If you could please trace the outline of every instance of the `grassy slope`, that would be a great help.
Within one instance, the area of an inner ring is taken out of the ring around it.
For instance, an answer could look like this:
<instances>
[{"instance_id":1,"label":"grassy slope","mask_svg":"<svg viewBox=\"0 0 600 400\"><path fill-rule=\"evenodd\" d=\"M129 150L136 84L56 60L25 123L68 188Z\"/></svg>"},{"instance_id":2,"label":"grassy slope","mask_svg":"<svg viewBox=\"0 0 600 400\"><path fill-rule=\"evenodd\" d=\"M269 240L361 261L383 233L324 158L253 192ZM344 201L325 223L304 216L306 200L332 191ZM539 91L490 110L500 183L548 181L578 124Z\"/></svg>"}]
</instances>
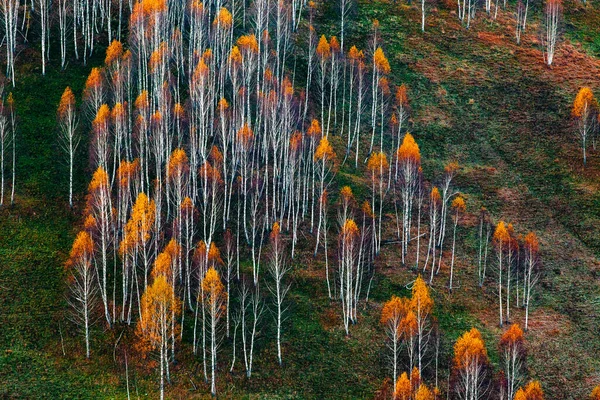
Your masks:
<instances>
[{"instance_id":1,"label":"grassy slope","mask_svg":"<svg viewBox=\"0 0 600 400\"><path fill-rule=\"evenodd\" d=\"M595 256L600 247L597 225L599 214L596 178L600 165L594 158L584 173L580 166L578 148L568 118L568 105L579 86L586 83L599 88L598 76L577 55L558 53L557 64L567 61L580 69L570 74L540 68L541 54L530 49L534 36L527 37L521 50L512 44L511 32L481 16L469 33L456 25L453 15L442 9L431 14L426 34L418 32L418 12L411 8L361 0L348 43L365 44L371 18L380 19L386 53L390 56L394 83L406 82L410 88L415 112L412 130L422 147L427 177L434 182L446 160L456 159L465 167L456 183L468 196L469 211L485 205L495 217L512 221L520 233L533 228L541 237L546 275L541 283L528 339L530 376L541 379L550 398L582 398L598 380L600 343L594 337L599 328L596 308L599 292ZM81 346L68 322L56 323L64 318L62 263L69 249L78 215L67 212L64 200L64 171L55 161L59 150L55 147L54 110L67 83L80 93L88 68L71 65L65 74L54 69L43 79L35 66L23 65L15 94L20 120L19 205L0 211L0 324L5 328L0 339L0 395L19 397L124 397L125 385L122 365L113 364L112 344L118 338L97 331L93 362L81 362ZM407 294L403 286L414 274L399 268L394 248L387 247L380 265L371 303L348 340L341 331L337 305L327 301L320 264L310 258L297 260L291 299L292 308L284 346L285 369L276 368L271 330L264 329L259 339L255 370L252 380L244 379L238 365L235 375L222 374L221 388L231 394L252 393L266 396L329 398L336 396L346 398L372 396L386 374L377 305L393 294ZM437 317L444 333L440 362L445 374L452 344L457 335L474 324L483 330L492 359L497 360L495 348L499 334L493 291L475 289L472 263L470 258L459 260L461 289L449 297L442 288L444 276L435 292ZM568 12L567 36L582 42L588 55L599 55L598 14L571 7ZM199 374L201 366L187 360L178 366L172 396L207 393ZM135 379L145 371L134 369L129 376L141 395L155 389L153 377ZM464 243L458 252L473 255L474 229L463 229ZM319 31L328 34L335 32L326 9ZM343 179L361 191L352 168L347 168ZM82 193L87 175L80 165L77 185ZM63 333L68 356L62 356L59 332ZM191 392L192 380L199 390Z\"/></svg>"}]
</instances>

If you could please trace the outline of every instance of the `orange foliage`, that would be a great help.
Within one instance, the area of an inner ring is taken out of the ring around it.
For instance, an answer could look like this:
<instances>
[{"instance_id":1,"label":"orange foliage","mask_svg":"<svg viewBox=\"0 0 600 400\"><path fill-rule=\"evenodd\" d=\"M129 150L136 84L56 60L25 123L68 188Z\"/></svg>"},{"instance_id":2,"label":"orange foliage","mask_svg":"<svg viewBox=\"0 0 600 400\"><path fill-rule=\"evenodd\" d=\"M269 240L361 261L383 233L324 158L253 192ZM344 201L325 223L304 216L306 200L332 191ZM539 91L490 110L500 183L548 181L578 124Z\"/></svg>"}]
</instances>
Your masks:
<instances>
[{"instance_id":1,"label":"orange foliage","mask_svg":"<svg viewBox=\"0 0 600 400\"><path fill-rule=\"evenodd\" d=\"M402 144L397 152L397 156L399 160L404 161L409 161L414 163L419 164L421 160L420 152L418 144L415 142L414 138L410 133L406 133L403 140Z\"/></svg>"},{"instance_id":2,"label":"orange foliage","mask_svg":"<svg viewBox=\"0 0 600 400\"><path fill-rule=\"evenodd\" d=\"M373 152L369 158L367 165L367 170L374 174L378 176L384 173L389 167L385 153L381 152Z\"/></svg>"},{"instance_id":3,"label":"orange foliage","mask_svg":"<svg viewBox=\"0 0 600 400\"><path fill-rule=\"evenodd\" d=\"M527 250L532 252L534 254L538 253L539 249L539 242L537 237L535 233L533 232L529 232L525 237L525 246Z\"/></svg>"},{"instance_id":4,"label":"orange foliage","mask_svg":"<svg viewBox=\"0 0 600 400\"><path fill-rule=\"evenodd\" d=\"M99 68L95 67L91 71L86 81L85 88L86 91L91 91L89 90L95 89L101 86L102 84L102 76L101 72Z\"/></svg>"},{"instance_id":5,"label":"orange foliage","mask_svg":"<svg viewBox=\"0 0 600 400\"><path fill-rule=\"evenodd\" d=\"M278 239L280 235L280 226L279 222L275 222L273 225L272 230L270 236L271 240L274 241Z\"/></svg>"},{"instance_id":6,"label":"orange foliage","mask_svg":"<svg viewBox=\"0 0 600 400\"><path fill-rule=\"evenodd\" d=\"M502 221L500 221L497 226L495 231L493 237L494 242L498 245L501 246L507 243L509 243L510 239L510 236L505 223Z\"/></svg>"},{"instance_id":7,"label":"orange foliage","mask_svg":"<svg viewBox=\"0 0 600 400\"><path fill-rule=\"evenodd\" d=\"M324 160L322 161L330 160L335 158L335 154L332 147L328 141L327 137L323 137L320 142L315 152L314 156L315 160Z\"/></svg>"},{"instance_id":8,"label":"orange foliage","mask_svg":"<svg viewBox=\"0 0 600 400\"><path fill-rule=\"evenodd\" d=\"M123 53L123 47L121 42L117 40L113 40L111 44L108 47L106 52L105 63L106 65L110 65L121 57Z\"/></svg>"},{"instance_id":9,"label":"orange foliage","mask_svg":"<svg viewBox=\"0 0 600 400\"><path fill-rule=\"evenodd\" d=\"M187 156L185 150L178 148L173 151L169 160L167 167L167 174L170 179L174 179L182 176L189 171L189 161Z\"/></svg>"},{"instance_id":10,"label":"orange foliage","mask_svg":"<svg viewBox=\"0 0 600 400\"><path fill-rule=\"evenodd\" d=\"M523 344L524 340L524 334L521 328L516 324L511 325L509 329L505 331L500 340L500 345L503 347L513 346Z\"/></svg>"},{"instance_id":11,"label":"orange foliage","mask_svg":"<svg viewBox=\"0 0 600 400\"><path fill-rule=\"evenodd\" d=\"M336 36L332 36L329 43L330 47L333 52L338 53L340 50L340 44Z\"/></svg>"},{"instance_id":12,"label":"orange foliage","mask_svg":"<svg viewBox=\"0 0 600 400\"><path fill-rule=\"evenodd\" d=\"M64 118L68 112L73 112L75 105L75 97L70 87L67 87L63 93L59 104L58 111L59 117Z\"/></svg>"},{"instance_id":13,"label":"orange foliage","mask_svg":"<svg viewBox=\"0 0 600 400\"><path fill-rule=\"evenodd\" d=\"M208 262L213 265L222 265L223 261L220 254L220 250L217 247L214 242L211 242L208 253Z\"/></svg>"},{"instance_id":14,"label":"orange foliage","mask_svg":"<svg viewBox=\"0 0 600 400\"><path fill-rule=\"evenodd\" d=\"M237 134L237 138L243 146L244 148L248 149L248 147L252 141L254 137L253 131L252 130L248 125L246 122L238 131Z\"/></svg>"},{"instance_id":15,"label":"orange foliage","mask_svg":"<svg viewBox=\"0 0 600 400\"><path fill-rule=\"evenodd\" d=\"M405 84L403 84L397 88L396 93L396 97L395 95L397 105L406 106L404 107L408 106L408 101L407 88Z\"/></svg>"},{"instance_id":16,"label":"orange foliage","mask_svg":"<svg viewBox=\"0 0 600 400\"><path fill-rule=\"evenodd\" d=\"M349 59L353 62L358 61L364 59L364 54L362 50L360 51L358 50L356 46L352 46L350 50L348 55Z\"/></svg>"},{"instance_id":17,"label":"orange foliage","mask_svg":"<svg viewBox=\"0 0 600 400\"><path fill-rule=\"evenodd\" d=\"M433 307L434 304L432 298L430 297L429 290L428 286L419 274L413 286L412 291L412 296L411 300L412 308L415 312L420 312L422 317L423 316L429 313Z\"/></svg>"},{"instance_id":18,"label":"orange foliage","mask_svg":"<svg viewBox=\"0 0 600 400\"><path fill-rule=\"evenodd\" d=\"M464 333L456 342L454 348L454 364L457 369L465 369L475 365L479 365L485 363L487 360L487 351L480 333L476 328L472 328L471 330Z\"/></svg>"},{"instance_id":19,"label":"orange foliage","mask_svg":"<svg viewBox=\"0 0 600 400\"><path fill-rule=\"evenodd\" d=\"M219 25L224 29L228 29L232 26L233 22L233 18L232 15L227 8L223 7L220 10L213 23L215 25Z\"/></svg>"},{"instance_id":20,"label":"orange foliage","mask_svg":"<svg viewBox=\"0 0 600 400\"><path fill-rule=\"evenodd\" d=\"M439 205L441 201L441 196L437 187L433 187L433 188L430 195L430 201L432 206L435 207Z\"/></svg>"},{"instance_id":21,"label":"orange foliage","mask_svg":"<svg viewBox=\"0 0 600 400\"><path fill-rule=\"evenodd\" d=\"M74 242L70 253L70 257L69 262L74 262L83 258L86 258L92 255L94 247L93 241L89 233L85 231L80 231L77 236Z\"/></svg>"},{"instance_id":22,"label":"orange foliage","mask_svg":"<svg viewBox=\"0 0 600 400\"><path fill-rule=\"evenodd\" d=\"M237 46L243 50L248 51L255 53L258 53L258 43L255 35L251 34L252 35L244 35L239 38L237 42Z\"/></svg>"},{"instance_id":23,"label":"orange foliage","mask_svg":"<svg viewBox=\"0 0 600 400\"><path fill-rule=\"evenodd\" d=\"M173 286L168 282L164 276L159 275L152 284L147 287L141 299L141 317L136 327L136 334L142 341L148 343L148 350L159 348L167 339L163 327L170 325L172 316L177 317L180 311L180 302L175 298Z\"/></svg>"},{"instance_id":24,"label":"orange foliage","mask_svg":"<svg viewBox=\"0 0 600 400\"><path fill-rule=\"evenodd\" d=\"M466 205L463 197L459 195L453 200L451 205L452 209L458 212L465 212L466 210Z\"/></svg>"},{"instance_id":25,"label":"orange foliage","mask_svg":"<svg viewBox=\"0 0 600 400\"><path fill-rule=\"evenodd\" d=\"M434 400L433 394L432 393L425 384L421 384L415 394L414 399L415 400Z\"/></svg>"},{"instance_id":26,"label":"orange foliage","mask_svg":"<svg viewBox=\"0 0 600 400\"><path fill-rule=\"evenodd\" d=\"M93 123L94 128L98 129L103 128L108 121L110 120L111 114L110 108L109 108L107 104L103 104L99 109L97 113L95 118L92 123Z\"/></svg>"},{"instance_id":27,"label":"orange foliage","mask_svg":"<svg viewBox=\"0 0 600 400\"><path fill-rule=\"evenodd\" d=\"M340 194L344 200L348 201L353 198L353 193L351 188L349 187L351 186L345 186L340 190Z\"/></svg>"},{"instance_id":28,"label":"orange foliage","mask_svg":"<svg viewBox=\"0 0 600 400\"><path fill-rule=\"evenodd\" d=\"M343 229L342 227L341 237L343 241L349 242L351 241L359 235L359 230L356 224L353 219L347 219L344 224Z\"/></svg>"},{"instance_id":29,"label":"orange foliage","mask_svg":"<svg viewBox=\"0 0 600 400\"><path fill-rule=\"evenodd\" d=\"M389 74L391 71L390 65L388 60L385 55L381 47L378 47L375 52L373 57L373 61L374 65L381 73L385 74Z\"/></svg>"},{"instance_id":30,"label":"orange foliage","mask_svg":"<svg viewBox=\"0 0 600 400\"><path fill-rule=\"evenodd\" d=\"M323 60L327 59L331 57L331 47L326 38L325 35L322 35L317 46L316 51L317 55Z\"/></svg>"},{"instance_id":31,"label":"orange foliage","mask_svg":"<svg viewBox=\"0 0 600 400\"><path fill-rule=\"evenodd\" d=\"M410 400L412 395L412 391L411 384L406 372L403 372L396 382L396 386L394 392L394 398L397 400Z\"/></svg>"},{"instance_id":32,"label":"orange foliage","mask_svg":"<svg viewBox=\"0 0 600 400\"><path fill-rule=\"evenodd\" d=\"M597 385L592 391L590 395L590 400L600 400L600 385Z\"/></svg>"},{"instance_id":33,"label":"orange foliage","mask_svg":"<svg viewBox=\"0 0 600 400\"><path fill-rule=\"evenodd\" d=\"M544 400L544 395L539 381L533 380L535 381L530 381L525 388L526 399L529 400Z\"/></svg>"},{"instance_id":34,"label":"orange foliage","mask_svg":"<svg viewBox=\"0 0 600 400\"><path fill-rule=\"evenodd\" d=\"M231 50L229 58L229 62L234 65L241 65L242 63L242 56L238 46L233 46L232 50Z\"/></svg>"},{"instance_id":35,"label":"orange foliage","mask_svg":"<svg viewBox=\"0 0 600 400\"><path fill-rule=\"evenodd\" d=\"M313 119L309 128L308 127L307 135L310 137L316 137L320 135L322 131L318 120L314 119Z\"/></svg>"},{"instance_id":36,"label":"orange foliage","mask_svg":"<svg viewBox=\"0 0 600 400\"><path fill-rule=\"evenodd\" d=\"M94 173L91 181L88 187L88 192L93 193L99 190L103 190L108 188L108 176L105 170L100 166Z\"/></svg>"},{"instance_id":37,"label":"orange foliage","mask_svg":"<svg viewBox=\"0 0 600 400\"><path fill-rule=\"evenodd\" d=\"M598 104L590 88L588 87L584 87L579 90L574 101L572 111L571 113L573 117L578 118L584 117L584 113L591 111L592 108L597 108Z\"/></svg>"}]
</instances>

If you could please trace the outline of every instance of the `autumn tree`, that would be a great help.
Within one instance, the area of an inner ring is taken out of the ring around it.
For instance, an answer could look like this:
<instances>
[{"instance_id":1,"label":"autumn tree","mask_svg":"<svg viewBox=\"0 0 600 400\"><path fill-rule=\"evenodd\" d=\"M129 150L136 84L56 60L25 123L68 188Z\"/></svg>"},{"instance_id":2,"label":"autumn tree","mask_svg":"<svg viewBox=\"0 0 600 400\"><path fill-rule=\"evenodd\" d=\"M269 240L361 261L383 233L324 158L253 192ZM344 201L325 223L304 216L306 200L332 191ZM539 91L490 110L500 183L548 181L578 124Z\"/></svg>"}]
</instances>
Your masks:
<instances>
[{"instance_id":1,"label":"autumn tree","mask_svg":"<svg viewBox=\"0 0 600 400\"><path fill-rule=\"evenodd\" d=\"M69 168L69 205L73 207L73 182L74 160L77 149L80 142L81 138L77 133L77 119L76 112L75 97L70 87L67 87L61 97L58 109L58 115L59 129L61 145L67 156Z\"/></svg>"},{"instance_id":2,"label":"autumn tree","mask_svg":"<svg viewBox=\"0 0 600 400\"><path fill-rule=\"evenodd\" d=\"M510 243L510 237L506 225L503 221L500 221L496 227L493 237L494 246L496 250L498 261L497 273L498 285L499 313L499 323L501 327L504 321L503 316L503 283L502 279L504 270L507 266L503 264L505 257L505 253Z\"/></svg>"},{"instance_id":3,"label":"autumn tree","mask_svg":"<svg viewBox=\"0 0 600 400\"><path fill-rule=\"evenodd\" d=\"M72 247L69 259L66 266L70 274L70 284L71 294L69 302L73 310L73 320L82 330L85 338L86 354L86 358L90 358L90 327L93 322L92 313L97 300L97 289L93 265L93 260L94 244L90 235L85 231L81 231L77 236Z\"/></svg>"},{"instance_id":4,"label":"autumn tree","mask_svg":"<svg viewBox=\"0 0 600 400\"><path fill-rule=\"evenodd\" d=\"M436 274L440 272L442 259L444 242L446 234L448 208L450 199L456 194L453 190L452 186L452 182L456 175L459 168L458 164L454 162L451 162L445 166L444 171L443 178L440 186L441 190L441 200L440 223L438 236L436 240L436 244L439 249L438 265L437 267Z\"/></svg>"},{"instance_id":5,"label":"autumn tree","mask_svg":"<svg viewBox=\"0 0 600 400\"><path fill-rule=\"evenodd\" d=\"M136 333L140 340L139 346L146 351L157 351L159 355L160 373L160 398L164 400L164 386L165 374L169 378L169 350L170 328L174 322L173 317L178 315L180 311L180 304L173 294L174 290L172 284L168 282L166 277L162 274L157 276L152 284L147 287L141 299L141 303L142 315L136 326Z\"/></svg>"},{"instance_id":6,"label":"autumn tree","mask_svg":"<svg viewBox=\"0 0 600 400\"><path fill-rule=\"evenodd\" d=\"M533 380L528 383L524 388L519 388L516 393L514 399L517 400L544 400L544 394L539 381Z\"/></svg>"},{"instance_id":7,"label":"autumn tree","mask_svg":"<svg viewBox=\"0 0 600 400\"><path fill-rule=\"evenodd\" d=\"M216 379L217 357L218 348L220 340L217 336L218 324L225 311L227 296L224 286L217 271L212 266L206 273L202 284L204 297L203 299L209 318L211 345L210 349L211 359L211 395L216 396Z\"/></svg>"},{"instance_id":8,"label":"autumn tree","mask_svg":"<svg viewBox=\"0 0 600 400\"><path fill-rule=\"evenodd\" d=\"M431 259L431 271L429 281L430 285L433 281L434 274L436 270L436 263L438 255L436 241L437 241L440 227L440 220L442 205L442 198L437 187L432 188L429 198L429 241L428 245L427 256L423 270L425 273L430 259Z\"/></svg>"},{"instance_id":9,"label":"autumn tree","mask_svg":"<svg viewBox=\"0 0 600 400\"><path fill-rule=\"evenodd\" d=\"M320 123L321 127L326 128L325 119L325 112L324 110L325 106L326 84L327 67L329 66L329 61L332 54L330 45L324 34L320 38L316 48L316 53L319 58L318 70L319 82L319 91L321 95L320 105L321 109L320 117L321 117ZM329 132L325 131L325 136L326 138Z\"/></svg>"},{"instance_id":10,"label":"autumn tree","mask_svg":"<svg viewBox=\"0 0 600 400\"><path fill-rule=\"evenodd\" d=\"M359 230L353 219L347 219L342 226L338 241L338 258L339 266L338 273L340 288L339 296L341 301L343 321L346 334L349 335L349 325L356 322L355 313L357 306L357 293L360 289L360 271L357 267L357 261L359 246Z\"/></svg>"},{"instance_id":11,"label":"autumn tree","mask_svg":"<svg viewBox=\"0 0 600 400\"><path fill-rule=\"evenodd\" d=\"M323 197L330 183L333 178L332 175L335 164L336 156L332 146L326 136L321 138L318 146L315 151L314 156L315 163L318 163L317 173L318 179L318 186L317 199L324 199ZM321 201L319 201L318 219L315 251L314 253L316 257L320 241L321 231L324 215L324 211L323 207L325 204Z\"/></svg>"},{"instance_id":12,"label":"autumn tree","mask_svg":"<svg viewBox=\"0 0 600 400\"><path fill-rule=\"evenodd\" d=\"M486 348L480 333L475 327L464 333L456 342L454 346L453 372L454 380L454 390L460 399L478 400L485 395L486 370L489 362Z\"/></svg>"},{"instance_id":13,"label":"autumn tree","mask_svg":"<svg viewBox=\"0 0 600 400\"><path fill-rule=\"evenodd\" d=\"M413 203L418 186L419 180L419 172L421 159L419 147L410 133L405 134L402 144L398 149L396 153L396 173L395 177L398 183L402 207L402 261L404 264L408 251L408 244L410 240L410 231L412 220L412 215Z\"/></svg>"},{"instance_id":14,"label":"autumn tree","mask_svg":"<svg viewBox=\"0 0 600 400\"><path fill-rule=\"evenodd\" d=\"M597 385L592 391L589 398L591 400L600 400L600 385Z\"/></svg>"},{"instance_id":15,"label":"autumn tree","mask_svg":"<svg viewBox=\"0 0 600 400\"><path fill-rule=\"evenodd\" d=\"M367 171L370 176L372 193L371 204L372 208L375 244L375 254L379 254L381 247L381 239L382 223L383 205L385 201L385 197L387 190L388 173L389 165L385 153L381 152L373 152L369 158L367 165ZM374 210L377 203L378 209Z\"/></svg>"},{"instance_id":16,"label":"autumn tree","mask_svg":"<svg viewBox=\"0 0 600 400\"><path fill-rule=\"evenodd\" d=\"M398 389L398 361L405 322L406 315L410 310L410 302L404 298L400 298L392 295L391 299L384 304L381 314L380 323L384 325L386 334L388 338L388 347L391 351L391 355L390 359L392 367L393 387ZM404 372L403 376L407 375Z\"/></svg>"},{"instance_id":17,"label":"autumn tree","mask_svg":"<svg viewBox=\"0 0 600 400\"><path fill-rule=\"evenodd\" d=\"M386 76L391 72L390 64L381 47L377 47L373 55L372 94L371 117L371 125L372 131L370 148L369 149L369 153L373 152L373 148L376 131L377 112L383 108L383 93L380 93L380 80ZM380 137L380 151L382 151L383 135L383 125Z\"/></svg>"},{"instance_id":18,"label":"autumn tree","mask_svg":"<svg viewBox=\"0 0 600 400\"><path fill-rule=\"evenodd\" d=\"M583 156L584 167L587 161L586 152L587 139L592 134L598 112L598 103L589 87L582 87L579 91L574 101L571 113L572 117L576 120L581 141Z\"/></svg>"},{"instance_id":19,"label":"autumn tree","mask_svg":"<svg viewBox=\"0 0 600 400\"><path fill-rule=\"evenodd\" d=\"M404 372L395 380L396 382L394 386L394 400L411 400L412 396L412 390L411 383L406 372Z\"/></svg>"},{"instance_id":20,"label":"autumn tree","mask_svg":"<svg viewBox=\"0 0 600 400\"><path fill-rule=\"evenodd\" d=\"M271 248L269 267L269 271L272 281L267 285L274 298L276 310L275 316L277 331L277 342L278 362L281 367L282 363L282 351L281 347L282 325L287 309L284 305L284 301L291 286L283 280L290 269L290 265L286 262L284 254L285 248L282 242L280 226L278 222L274 222L270 236Z\"/></svg>"},{"instance_id":21,"label":"autumn tree","mask_svg":"<svg viewBox=\"0 0 600 400\"><path fill-rule=\"evenodd\" d=\"M97 236L95 242L99 244L100 260L99 264L98 279L100 283L100 293L103 303L107 322L111 325L111 319L108 308L108 295L107 291L108 279L108 264L109 248L113 239L113 212L108 174L100 166L94 173L92 180L88 187L88 192L86 208L87 213L94 219L94 231Z\"/></svg>"},{"instance_id":22,"label":"autumn tree","mask_svg":"<svg viewBox=\"0 0 600 400\"><path fill-rule=\"evenodd\" d=\"M455 254L456 234L460 216L466 211L465 201L462 196L457 196L453 201L451 207L453 213L454 227L453 232L452 253L451 260L450 273L449 290L452 291L453 289L453 278Z\"/></svg>"},{"instance_id":23,"label":"autumn tree","mask_svg":"<svg viewBox=\"0 0 600 400\"><path fill-rule=\"evenodd\" d=\"M523 331L517 324L513 324L505 331L500 340L500 352L503 362L504 374L506 381L506 391L508 399L512 399L523 378L524 363L526 355Z\"/></svg>"},{"instance_id":24,"label":"autumn tree","mask_svg":"<svg viewBox=\"0 0 600 400\"><path fill-rule=\"evenodd\" d=\"M416 320L416 357L418 370L423 372L423 359L428 348L430 334L431 332L430 315L432 311L434 303L430 295L428 286L419 274L412 287L411 308Z\"/></svg>"}]
</instances>

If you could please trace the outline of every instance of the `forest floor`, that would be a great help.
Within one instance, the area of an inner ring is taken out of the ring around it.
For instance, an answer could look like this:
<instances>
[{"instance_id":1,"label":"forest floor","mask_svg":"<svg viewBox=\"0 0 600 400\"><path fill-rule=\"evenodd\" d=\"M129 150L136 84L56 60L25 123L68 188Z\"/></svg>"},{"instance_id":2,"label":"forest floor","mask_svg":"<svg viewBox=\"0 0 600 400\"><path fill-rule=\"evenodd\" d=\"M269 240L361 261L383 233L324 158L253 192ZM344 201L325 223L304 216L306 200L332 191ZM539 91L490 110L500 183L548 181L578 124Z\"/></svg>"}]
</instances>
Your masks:
<instances>
[{"instance_id":1,"label":"forest floor","mask_svg":"<svg viewBox=\"0 0 600 400\"><path fill-rule=\"evenodd\" d=\"M529 377L540 380L549 399L583 399L600 380L600 288L598 255L600 251L600 152L590 151L587 167L583 168L578 137L570 118L570 105L581 85L600 91L600 11L570 2L565 3L565 31L552 68L544 66L539 39L539 6L532 7L530 25L520 47L514 41L512 14L501 10L495 22L480 11L469 31L460 26L454 11L441 4L429 11L425 33L420 32L420 14L416 7L380 0L361 0L349 26L347 44L365 48L373 18L380 22L383 47L391 62L393 84L406 83L413 111L410 130L421 147L425 179L437 183L447 161L458 161L462 168L454 185L465 195L469 214L459 229L457 279L461 287L450 295L445 288L448 273L444 268L434 283L435 316L443 333L439 357L441 386L447 376L454 340L473 325L482 331L493 364L498 372L497 344L502 331L498 324L496 297L491 278L482 290L476 285L477 212L484 205L495 220L512 222L518 234L534 231L539 235L544 274L536 290L527 340ZM64 263L78 227L88 178L87 159L80 160L76 182L78 206L69 211L66 200L66 176L56 139L55 111L64 88L69 84L79 97L90 68L102 62L101 54L84 66L74 62L63 72L54 64L44 78L34 60L19 64L14 98L20 120L17 205L0 208L0 398L125 398L127 376L132 396L155 395L157 389L155 373L129 357L129 369L126 375L123 361L133 334L124 327L106 331L99 322L93 333L93 356L89 362L82 357L81 339L66 318ZM415 278L416 272L400 266L396 244L384 245L369 299L348 339L344 334L337 303L328 300L322 261L311 257L313 238L302 242L293 265L290 316L284 328L284 367L277 367L272 327L266 325L259 335L255 367L251 379L246 379L239 363L232 374L227 373L229 354L220 355L219 391L227 397L268 398L369 398L375 395L386 376L384 334L378 320L382 303L394 295L409 295L406 285ZM201 378L201 359L192 357L189 345L183 345L168 396L172 398L207 397L208 387ZM369 194L363 178L347 163L340 171L334 186L351 185L359 198ZM329 36L338 32L333 10L325 6L317 17L317 33ZM522 322L522 312L515 309L512 321Z\"/></svg>"}]
</instances>

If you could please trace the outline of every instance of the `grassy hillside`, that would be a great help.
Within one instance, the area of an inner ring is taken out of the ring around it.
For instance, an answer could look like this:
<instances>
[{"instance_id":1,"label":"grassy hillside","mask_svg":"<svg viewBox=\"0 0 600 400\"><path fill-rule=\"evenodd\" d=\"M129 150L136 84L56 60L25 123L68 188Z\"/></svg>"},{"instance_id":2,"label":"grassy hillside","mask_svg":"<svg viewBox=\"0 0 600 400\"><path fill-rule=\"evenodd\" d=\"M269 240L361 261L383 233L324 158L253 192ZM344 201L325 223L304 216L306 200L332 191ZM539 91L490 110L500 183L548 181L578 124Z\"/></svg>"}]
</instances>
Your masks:
<instances>
[{"instance_id":1,"label":"grassy hillside","mask_svg":"<svg viewBox=\"0 0 600 400\"><path fill-rule=\"evenodd\" d=\"M491 282L482 290L476 286L476 215L481 205L489 209L494 219L512 222L519 234L533 229L540 238L544 274L537 288L527 340L529 376L541 381L549 399L583 399L600 380L600 339L598 256L600 249L600 156L591 150L587 167L583 169L577 135L570 118L570 104L581 85L600 90L600 10L569 2L565 4L565 31L552 68L544 67L539 41L539 5L533 6L531 23L520 47L514 43L512 14L501 10L497 22L480 13L469 31L461 27L454 12L440 3L430 9L425 33L420 32L420 14L417 8L384 0L361 0L351 18L348 42L364 48L373 18L380 20L383 47L391 62L393 84L407 84L413 110L410 129L421 147L427 181L438 182L445 163L455 159L462 167L455 186L465 194L470 215L459 231L457 279L461 287L451 295L444 288L447 272L443 270L434 287L435 313L441 329L440 380L446 380L454 340L473 325L481 330L497 372L497 344L502 331L497 325L497 305ZM0 375L0 398L125 398L127 394L124 359L134 335L123 326L105 331L99 322L93 332L93 359L85 362L80 338L66 318L64 263L79 223L86 183L90 176L83 151L77 175L78 207L68 210L65 171L56 142L55 111L63 89L69 84L79 98L89 68L102 62L100 53L85 67L73 61L64 73L54 64L42 78L32 51L32 62L25 52L19 59L17 86L13 92L19 117L18 204L0 209ZM248 381L239 366L229 375L226 352L221 357L219 389L226 397L279 398L373 398L386 376L384 336L379 320L381 304L393 294L408 295L405 285L414 278L416 272L400 267L399 252L394 244L384 245L370 299L348 339L344 334L338 304L327 299L322 260L311 258L311 244L301 242L293 273L290 316L284 332L284 368L277 367L272 327L266 325L259 334L255 370ZM169 393L170 398L206 397L208 387L201 378L201 359L193 359L188 344L184 344ZM128 373L131 395L156 397L156 372L130 358ZM356 193L367 195L361 172L346 164L337 176L336 186L351 183ZM325 4L317 16L317 33L337 34L336 10ZM522 312L515 310L514 321L522 321Z\"/></svg>"}]
</instances>

